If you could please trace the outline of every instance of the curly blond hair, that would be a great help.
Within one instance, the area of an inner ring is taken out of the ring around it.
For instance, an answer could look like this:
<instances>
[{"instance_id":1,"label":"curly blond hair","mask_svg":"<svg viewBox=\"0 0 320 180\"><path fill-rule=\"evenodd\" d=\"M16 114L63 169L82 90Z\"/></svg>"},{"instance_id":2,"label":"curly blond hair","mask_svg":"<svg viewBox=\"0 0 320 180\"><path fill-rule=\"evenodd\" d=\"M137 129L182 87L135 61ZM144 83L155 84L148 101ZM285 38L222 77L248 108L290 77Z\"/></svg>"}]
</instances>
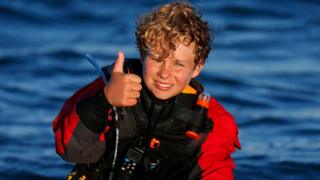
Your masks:
<instances>
[{"instance_id":1,"label":"curly blond hair","mask_svg":"<svg viewBox=\"0 0 320 180\"><path fill-rule=\"evenodd\" d=\"M211 49L211 43L212 39L210 30L207 22L202 20L196 9L186 2L173 2L175 3L170 3L157 8L151 12L142 16L137 19L136 41L142 59L144 59L147 55L160 60L169 56L171 52L175 51L177 43L182 43L187 46L194 42L195 64L204 64L207 57Z\"/></svg>"}]
</instances>

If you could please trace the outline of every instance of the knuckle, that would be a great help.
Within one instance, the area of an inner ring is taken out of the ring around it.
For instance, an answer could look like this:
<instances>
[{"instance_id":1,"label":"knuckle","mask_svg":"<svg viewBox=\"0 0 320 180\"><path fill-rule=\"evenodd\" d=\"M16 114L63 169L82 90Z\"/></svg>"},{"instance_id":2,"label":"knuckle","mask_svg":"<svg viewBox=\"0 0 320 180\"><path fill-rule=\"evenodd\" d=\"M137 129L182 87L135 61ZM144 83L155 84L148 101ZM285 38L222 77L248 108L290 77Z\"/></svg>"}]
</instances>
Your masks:
<instances>
[{"instance_id":1,"label":"knuckle","mask_svg":"<svg viewBox=\"0 0 320 180\"><path fill-rule=\"evenodd\" d=\"M130 84L128 83L124 83L123 87L123 91L126 92L129 90L130 90Z\"/></svg>"},{"instance_id":2,"label":"knuckle","mask_svg":"<svg viewBox=\"0 0 320 180\"><path fill-rule=\"evenodd\" d=\"M136 82L141 82L141 78L137 75L133 74L130 74L131 79Z\"/></svg>"}]
</instances>

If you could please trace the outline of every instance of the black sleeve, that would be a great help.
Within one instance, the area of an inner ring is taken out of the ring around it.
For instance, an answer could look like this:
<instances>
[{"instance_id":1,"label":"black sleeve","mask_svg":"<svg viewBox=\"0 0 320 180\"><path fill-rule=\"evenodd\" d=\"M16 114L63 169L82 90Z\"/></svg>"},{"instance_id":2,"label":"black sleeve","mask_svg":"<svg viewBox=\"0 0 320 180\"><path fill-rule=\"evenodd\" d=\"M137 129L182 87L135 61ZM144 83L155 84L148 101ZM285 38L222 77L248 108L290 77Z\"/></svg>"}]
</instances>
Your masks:
<instances>
[{"instance_id":1,"label":"black sleeve","mask_svg":"<svg viewBox=\"0 0 320 180\"><path fill-rule=\"evenodd\" d=\"M84 99L79 101L76 107L76 110L80 120L88 129L98 134L102 133L105 128L107 119L108 112L112 106L107 100L103 92L103 90L101 90L93 96Z\"/></svg>"}]
</instances>

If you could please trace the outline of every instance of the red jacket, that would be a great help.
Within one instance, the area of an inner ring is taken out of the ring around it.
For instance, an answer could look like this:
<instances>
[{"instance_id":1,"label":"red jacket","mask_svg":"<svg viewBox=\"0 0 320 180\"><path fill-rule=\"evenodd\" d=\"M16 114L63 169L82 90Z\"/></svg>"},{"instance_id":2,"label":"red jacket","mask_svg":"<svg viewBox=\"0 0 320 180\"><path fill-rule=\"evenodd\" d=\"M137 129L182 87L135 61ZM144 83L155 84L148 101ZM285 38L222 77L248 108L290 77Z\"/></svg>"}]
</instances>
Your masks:
<instances>
[{"instance_id":1,"label":"red jacket","mask_svg":"<svg viewBox=\"0 0 320 180\"><path fill-rule=\"evenodd\" d=\"M105 151L104 130L107 127L102 127L98 130L91 130L88 125L81 121L76 109L77 103L82 99L95 95L105 86L100 78L95 81L78 91L65 102L61 111L54 120L52 124L55 136L56 152L65 160L78 163L89 163L96 162ZM201 152L198 161L198 166L201 171L201 179L205 180L214 179L233 179L233 171L235 165L232 159L231 154L235 151L235 147L240 149L240 144L238 138L238 128L231 114L224 109L214 98L211 98L208 110L208 117L214 120L214 125L212 130L208 135L201 147Z\"/></svg>"}]
</instances>

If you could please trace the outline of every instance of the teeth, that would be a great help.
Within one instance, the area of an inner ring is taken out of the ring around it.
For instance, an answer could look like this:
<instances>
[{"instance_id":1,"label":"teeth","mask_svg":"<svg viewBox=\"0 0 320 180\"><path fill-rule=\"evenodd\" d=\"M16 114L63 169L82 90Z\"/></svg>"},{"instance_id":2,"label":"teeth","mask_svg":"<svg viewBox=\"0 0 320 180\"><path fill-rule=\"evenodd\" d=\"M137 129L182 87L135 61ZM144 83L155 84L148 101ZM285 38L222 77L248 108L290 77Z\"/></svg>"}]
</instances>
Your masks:
<instances>
[{"instance_id":1,"label":"teeth","mask_svg":"<svg viewBox=\"0 0 320 180\"><path fill-rule=\"evenodd\" d=\"M162 88L168 88L172 86L171 84L162 84L164 83L157 82L157 85Z\"/></svg>"},{"instance_id":2,"label":"teeth","mask_svg":"<svg viewBox=\"0 0 320 180\"><path fill-rule=\"evenodd\" d=\"M164 84L159 83L159 86L166 88L171 86L172 85Z\"/></svg>"}]
</instances>

